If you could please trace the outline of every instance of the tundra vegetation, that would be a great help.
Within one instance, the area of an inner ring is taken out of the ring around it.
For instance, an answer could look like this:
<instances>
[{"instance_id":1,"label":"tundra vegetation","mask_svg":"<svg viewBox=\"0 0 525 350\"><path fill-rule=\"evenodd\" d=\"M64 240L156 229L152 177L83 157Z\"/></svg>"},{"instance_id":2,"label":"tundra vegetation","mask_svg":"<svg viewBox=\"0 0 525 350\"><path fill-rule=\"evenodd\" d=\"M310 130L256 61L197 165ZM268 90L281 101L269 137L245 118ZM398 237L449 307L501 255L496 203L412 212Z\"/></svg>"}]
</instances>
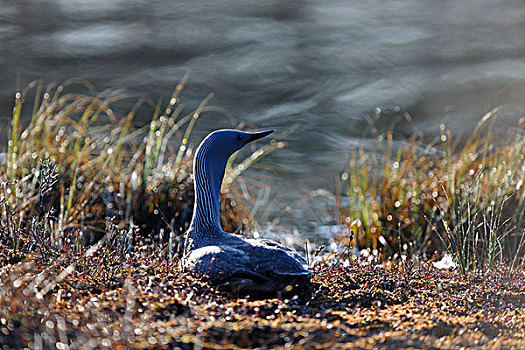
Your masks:
<instances>
[{"instance_id":1,"label":"tundra vegetation","mask_svg":"<svg viewBox=\"0 0 525 350\"><path fill-rule=\"evenodd\" d=\"M182 348L396 348L522 348L525 344L525 277L524 273L525 173L525 140L522 128L516 128L504 137L495 138L492 126L501 107L489 110L468 138L454 137L444 124L436 141L416 133L408 138L395 138L395 125L381 133L375 128L373 117L369 119L375 150L351 149L348 167L341 176L332 215L340 222L339 244L326 248L320 245L307 246L307 257L314 270L312 295L303 300L295 297L255 300L247 296L222 295L212 286L180 271L180 246L194 207L191 175L192 151L188 139L200 116L211 110L208 95L193 112L187 113L179 97L188 76L183 77L167 104L140 99L128 113L114 111L125 95L119 90L97 91L88 82L73 80L57 86L35 82L16 94L12 115L4 132L9 134L2 158L0 200L0 342L4 349ZM242 172L271 152L285 145L276 138L236 164L228 164L221 204L223 229L247 235L257 225L250 215L250 190L261 181ZM148 124L139 126L134 117L144 107L154 114Z\"/></svg>"}]
</instances>

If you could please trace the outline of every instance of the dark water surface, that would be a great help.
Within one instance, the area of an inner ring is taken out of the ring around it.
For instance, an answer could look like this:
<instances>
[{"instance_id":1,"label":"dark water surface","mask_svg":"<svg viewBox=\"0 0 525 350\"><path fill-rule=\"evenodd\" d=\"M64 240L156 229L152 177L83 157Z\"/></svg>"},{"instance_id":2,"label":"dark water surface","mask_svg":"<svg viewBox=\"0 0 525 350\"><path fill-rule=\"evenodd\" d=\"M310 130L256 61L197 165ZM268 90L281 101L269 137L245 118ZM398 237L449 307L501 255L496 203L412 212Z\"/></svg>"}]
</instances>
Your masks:
<instances>
[{"instance_id":1,"label":"dark water surface","mask_svg":"<svg viewBox=\"0 0 525 350\"><path fill-rule=\"evenodd\" d=\"M469 130L490 104L510 103L499 123L502 128L515 124L525 106L525 4L521 1L496 0L434 1L403 0L399 1L278 1L66 0L0 0L0 118L9 117L15 91L35 79L60 82L75 77L88 79L99 90L122 85L131 94L166 100L178 80L188 71L193 72L181 98L187 105L194 106L210 92L217 94L212 104L231 113L238 121L246 120L262 128L273 127L282 132L294 124L300 128L286 139L289 145L266 160L287 170L271 177L272 196L286 189L287 194L279 203L292 204L303 195L320 187L333 192L335 179L344 167L349 150L368 141L363 137L364 117L379 108L385 112L379 122L388 125L398 108L412 114L415 128L433 130L445 121L453 131ZM327 216L321 199L313 199L283 220L303 228L319 223ZM204 115L191 142L196 145L202 136L213 129L233 126L224 114L216 113L209 116ZM315 229L307 229L309 235L316 235Z\"/></svg>"}]
</instances>

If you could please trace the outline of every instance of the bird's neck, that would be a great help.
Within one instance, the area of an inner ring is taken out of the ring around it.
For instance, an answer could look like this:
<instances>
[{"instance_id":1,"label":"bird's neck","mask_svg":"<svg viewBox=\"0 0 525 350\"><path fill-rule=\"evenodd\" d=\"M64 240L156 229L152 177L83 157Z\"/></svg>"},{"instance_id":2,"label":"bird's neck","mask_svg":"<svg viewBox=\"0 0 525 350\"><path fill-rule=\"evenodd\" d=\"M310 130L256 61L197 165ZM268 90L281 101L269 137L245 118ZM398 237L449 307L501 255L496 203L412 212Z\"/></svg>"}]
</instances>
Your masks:
<instances>
[{"instance_id":1,"label":"bird's neck","mask_svg":"<svg viewBox=\"0 0 525 350\"><path fill-rule=\"evenodd\" d=\"M220 202L219 202L221 186L224 174L227 159L219 159L208 156L207 152L197 152L194 162L194 175L195 201L192 222L190 226L196 237L209 235L216 232L222 232L220 224Z\"/></svg>"}]
</instances>

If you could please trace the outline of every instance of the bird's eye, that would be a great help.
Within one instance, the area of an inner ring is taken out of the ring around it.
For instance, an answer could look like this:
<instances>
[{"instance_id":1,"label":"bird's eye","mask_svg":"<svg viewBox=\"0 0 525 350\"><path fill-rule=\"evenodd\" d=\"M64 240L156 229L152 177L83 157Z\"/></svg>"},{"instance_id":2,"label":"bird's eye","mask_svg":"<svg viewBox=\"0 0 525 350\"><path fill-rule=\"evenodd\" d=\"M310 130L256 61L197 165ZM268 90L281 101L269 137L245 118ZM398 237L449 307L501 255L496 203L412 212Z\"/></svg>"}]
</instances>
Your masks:
<instances>
[{"instance_id":1,"label":"bird's eye","mask_svg":"<svg viewBox=\"0 0 525 350\"><path fill-rule=\"evenodd\" d=\"M241 141L242 139L243 141L243 135L241 134L237 134L237 140Z\"/></svg>"}]
</instances>

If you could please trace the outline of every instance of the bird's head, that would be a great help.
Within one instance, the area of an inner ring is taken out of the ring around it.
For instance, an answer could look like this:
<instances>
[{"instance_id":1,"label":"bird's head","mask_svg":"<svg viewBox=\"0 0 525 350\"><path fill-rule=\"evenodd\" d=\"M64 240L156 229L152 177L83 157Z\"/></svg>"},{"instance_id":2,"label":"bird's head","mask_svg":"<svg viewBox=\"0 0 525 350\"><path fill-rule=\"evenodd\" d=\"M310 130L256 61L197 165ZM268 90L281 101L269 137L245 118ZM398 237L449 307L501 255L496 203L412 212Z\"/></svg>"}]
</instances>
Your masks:
<instances>
[{"instance_id":1,"label":"bird's head","mask_svg":"<svg viewBox=\"0 0 525 350\"><path fill-rule=\"evenodd\" d=\"M215 230L221 231L219 216L219 203L220 191L227 161L233 153L239 150L248 143L270 134L275 130L269 130L253 133L234 130L217 130L208 135L201 143L197 149L193 164L195 189L195 201L194 216L192 220L192 227L202 227L199 229L208 230L212 227Z\"/></svg>"},{"instance_id":2,"label":"bird's head","mask_svg":"<svg viewBox=\"0 0 525 350\"><path fill-rule=\"evenodd\" d=\"M274 132L274 130L269 130L251 133L237 130L223 129L225 130L218 130L213 132L206 137L201 144L198 151L204 151L209 156L228 159L233 153L239 150L248 143L266 136Z\"/></svg>"}]
</instances>

